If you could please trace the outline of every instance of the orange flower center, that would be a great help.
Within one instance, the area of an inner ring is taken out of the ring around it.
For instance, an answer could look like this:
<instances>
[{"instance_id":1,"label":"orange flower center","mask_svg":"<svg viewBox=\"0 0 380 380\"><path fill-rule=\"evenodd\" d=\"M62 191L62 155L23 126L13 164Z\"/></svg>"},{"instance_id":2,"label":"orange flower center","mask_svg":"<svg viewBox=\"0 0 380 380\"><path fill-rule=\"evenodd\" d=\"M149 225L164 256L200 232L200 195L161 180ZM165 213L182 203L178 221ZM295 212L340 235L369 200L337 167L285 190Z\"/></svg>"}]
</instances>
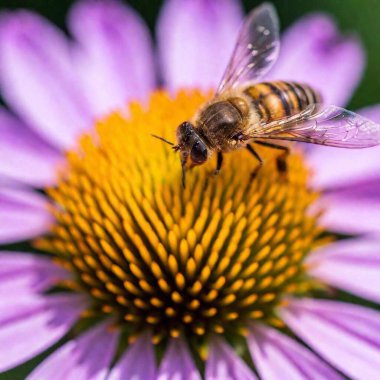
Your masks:
<instances>
[{"instance_id":1,"label":"orange flower center","mask_svg":"<svg viewBox=\"0 0 380 380\"><path fill-rule=\"evenodd\" d=\"M221 173L218 177L211 176L215 162L188 171L186 190L182 189L179 157L165 144L151 137L152 133L173 139L176 126L190 117L206 99L206 94L195 92L181 92L173 99L163 92L153 93L148 109L132 103L128 119L118 112L96 123L96 133L82 137L78 149L67 154L67 165L60 174L57 186L47 190L53 202L52 212L56 220L50 234L37 242L38 246L56 255L58 261L75 273L75 288L89 293L93 299L92 312L112 314L128 334L132 335L150 327L155 343L170 334L173 338L182 334L190 339L201 339L211 333L225 334L242 332L251 320L264 319L269 323L277 323L275 308L287 295L306 291L311 285L303 266L304 258L318 242L321 231L317 224L317 218L310 213L309 207L318 196L307 187L308 172L300 154L289 155L289 173L287 181L276 172L275 158L278 152L267 148L258 149L266 161L256 179L251 182L250 174L258 164L245 150L228 155Z\"/></svg>"}]
</instances>

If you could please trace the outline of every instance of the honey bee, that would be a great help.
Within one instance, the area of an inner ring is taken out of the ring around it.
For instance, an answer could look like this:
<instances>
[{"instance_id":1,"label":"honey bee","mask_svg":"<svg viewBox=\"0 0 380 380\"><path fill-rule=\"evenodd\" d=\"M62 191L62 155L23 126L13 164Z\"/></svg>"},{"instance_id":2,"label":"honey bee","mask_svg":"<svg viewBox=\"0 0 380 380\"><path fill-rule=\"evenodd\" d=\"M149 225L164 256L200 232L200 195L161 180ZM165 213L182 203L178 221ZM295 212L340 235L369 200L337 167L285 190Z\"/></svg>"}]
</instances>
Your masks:
<instances>
[{"instance_id":1,"label":"honey bee","mask_svg":"<svg viewBox=\"0 0 380 380\"><path fill-rule=\"evenodd\" d=\"M305 142L329 146L348 148L364 148L380 144L380 125L352 112L336 106L323 104L319 93L306 84L280 81L257 83L258 79L264 76L277 60L280 45L278 17L272 4L265 3L255 9L249 14L240 31L232 56L213 99L200 108L191 120L185 121L178 126L176 133L176 145L158 136L154 136L172 145L174 151L179 151L182 170L182 183L185 188L185 169L204 164L213 154L217 154L216 174L220 172L223 160L223 153L234 151L246 147L259 163L258 168L262 165L263 161L252 145L256 144L281 150L277 158L277 167L280 172L286 173L286 158L290 148L276 143L281 140Z\"/></svg>"}]
</instances>

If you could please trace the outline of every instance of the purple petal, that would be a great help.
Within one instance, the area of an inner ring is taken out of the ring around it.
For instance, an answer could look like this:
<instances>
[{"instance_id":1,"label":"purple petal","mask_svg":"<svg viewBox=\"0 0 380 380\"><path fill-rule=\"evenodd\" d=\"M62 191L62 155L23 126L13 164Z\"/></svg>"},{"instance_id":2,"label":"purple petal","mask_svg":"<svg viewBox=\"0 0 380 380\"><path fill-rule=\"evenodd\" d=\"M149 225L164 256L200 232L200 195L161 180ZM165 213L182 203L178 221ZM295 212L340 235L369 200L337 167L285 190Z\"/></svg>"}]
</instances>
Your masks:
<instances>
[{"instance_id":1,"label":"purple petal","mask_svg":"<svg viewBox=\"0 0 380 380\"><path fill-rule=\"evenodd\" d=\"M239 0L167 0L164 5L158 21L158 27L157 31L160 62L164 81L168 88L172 91L185 86L209 89L217 85L221 78L233 49L240 24L242 20L242 14Z\"/></svg>"},{"instance_id":2,"label":"purple petal","mask_svg":"<svg viewBox=\"0 0 380 380\"><path fill-rule=\"evenodd\" d=\"M374 105L359 109L357 112L359 114L375 122L380 123L380 104L375 104L377 105Z\"/></svg>"},{"instance_id":3,"label":"purple petal","mask_svg":"<svg viewBox=\"0 0 380 380\"><path fill-rule=\"evenodd\" d=\"M380 372L380 313L373 310L340 302L306 299L301 300L289 300L289 305L281 310L281 316L294 332L319 354L330 363L350 377L357 379L377 379Z\"/></svg>"},{"instance_id":4,"label":"purple petal","mask_svg":"<svg viewBox=\"0 0 380 380\"><path fill-rule=\"evenodd\" d=\"M340 35L333 20L325 14L312 14L302 18L286 31L282 40L280 56L278 62L270 73L267 79L291 80L306 83L322 93L324 101L328 104L345 105L351 97L362 76L365 60L362 44L354 37L344 37Z\"/></svg>"},{"instance_id":5,"label":"purple petal","mask_svg":"<svg viewBox=\"0 0 380 380\"><path fill-rule=\"evenodd\" d=\"M253 380L257 378L252 371L238 355L233 351L231 347L220 338L214 337L211 341L209 349L209 356L206 363L205 376L205 380L218 380L222 379L235 380Z\"/></svg>"},{"instance_id":6,"label":"purple petal","mask_svg":"<svg viewBox=\"0 0 380 380\"><path fill-rule=\"evenodd\" d=\"M0 175L0 187L3 188L10 188L18 185L15 181L7 177Z\"/></svg>"},{"instance_id":7,"label":"purple petal","mask_svg":"<svg viewBox=\"0 0 380 380\"><path fill-rule=\"evenodd\" d=\"M51 147L19 120L10 114L5 109L0 108L0 174L21 182L34 186L39 187L53 184L56 179L56 168L62 156L56 150Z\"/></svg>"},{"instance_id":8,"label":"purple petal","mask_svg":"<svg viewBox=\"0 0 380 380\"><path fill-rule=\"evenodd\" d=\"M115 352L118 337L118 333L110 327L109 323L104 323L84 333L76 339L74 339L65 344L39 365L27 378L29 380L49 380L53 379L58 380L74 379L97 380L102 380L106 378L112 360Z\"/></svg>"},{"instance_id":9,"label":"purple petal","mask_svg":"<svg viewBox=\"0 0 380 380\"><path fill-rule=\"evenodd\" d=\"M380 240L376 241L372 241L367 239L359 240L345 240L329 245L325 248L318 250L309 257L307 264L309 274L328 284L373 301L380 303Z\"/></svg>"},{"instance_id":10,"label":"purple petal","mask_svg":"<svg viewBox=\"0 0 380 380\"><path fill-rule=\"evenodd\" d=\"M344 379L325 364L325 363L306 348L287 336L271 328L259 325L255 326L248 337L248 344L252 357L262 380L292 379L290 380L303 380L307 379L320 380L326 379L333 380Z\"/></svg>"},{"instance_id":11,"label":"purple petal","mask_svg":"<svg viewBox=\"0 0 380 380\"><path fill-rule=\"evenodd\" d=\"M380 178L376 179L352 183L350 186L342 187L344 188L334 190L333 193L334 196L354 200L356 199L357 201L374 199L378 201L380 198Z\"/></svg>"},{"instance_id":12,"label":"purple petal","mask_svg":"<svg viewBox=\"0 0 380 380\"><path fill-rule=\"evenodd\" d=\"M16 12L3 14L0 20L0 82L2 91L7 103L15 109L31 126L49 141L59 147L66 148L70 147L74 144L79 133L91 125L91 119L88 108L82 96L79 92L71 58L70 46L63 33L37 15L27 11Z\"/></svg>"},{"instance_id":13,"label":"purple petal","mask_svg":"<svg viewBox=\"0 0 380 380\"><path fill-rule=\"evenodd\" d=\"M0 189L0 243L9 243L32 238L37 236L47 231L52 220L47 208L47 202L44 197L33 192L19 189Z\"/></svg>"},{"instance_id":14,"label":"purple petal","mask_svg":"<svg viewBox=\"0 0 380 380\"><path fill-rule=\"evenodd\" d=\"M0 299L4 299L4 297L16 297L27 294L34 294L42 292L48 289L59 281L70 277L70 273L61 267L53 263L51 259L42 256L29 253L13 252L0 252Z\"/></svg>"},{"instance_id":15,"label":"purple petal","mask_svg":"<svg viewBox=\"0 0 380 380\"><path fill-rule=\"evenodd\" d=\"M45 296L34 296L29 294L22 297L17 297L12 300L8 298L6 302L0 302L0 372L5 371L18 365L37 355L49 347L63 337L72 326L87 305L84 299L80 296L69 294L65 294Z\"/></svg>"},{"instance_id":16,"label":"purple petal","mask_svg":"<svg viewBox=\"0 0 380 380\"><path fill-rule=\"evenodd\" d=\"M378 180L380 185L380 162L378 158L380 153L380 147L376 147L356 150L350 149L344 149L318 146L314 146L307 151L307 161L313 171L312 183L315 187L332 189L346 187L346 186L353 190L359 186L361 182L365 182ZM361 115L375 122L380 123L380 105L370 106L356 111Z\"/></svg>"},{"instance_id":17,"label":"purple petal","mask_svg":"<svg viewBox=\"0 0 380 380\"><path fill-rule=\"evenodd\" d=\"M307 162L313 172L312 180L311 182L314 187L328 189L333 189L352 185L358 182L376 179L380 179L380 164L378 158L380 154L380 146L364 149L346 149L318 146L307 151Z\"/></svg>"},{"instance_id":18,"label":"purple petal","mask_svg":"<svg viewBox=\"0 0 380 380\"><path fill-rule=\"evenodd\" d=\"M324 227L333 231L348 234L360 234L369 233L374 234L380 232L380 197L376 199L358 199L340 196L339 193L333 194L323 196L324 213L321 219L321 223Z\"/></svg>"},{"instance_id":19,"label":"purple petal","mask_svg":"<svg viewBox=\"0 0 380 380\"><path fill-rule=\"evenodd\" d=\"M178 379L185 380L201 380L201 377L192 359L191 354L186 344L182 338L178 338L176 339L171 339L166 350L159 369L158 373L157 380L174 380Z\"/></svg>"},{"instance_id":20,"label":"purple petal","mask_svg":"<svg viewBox=\"0 0 380 380\"><path fill-rule=\"evenodd\" d=\"M77 3L70 12L69 25L80 44L77 57L77 67L82 86L88 95L92 106L98 116L118 108L125 108L129 100L146 100L148 95L155 85L155 65L151 38L147 27L141 18L136 12L117 1L97 1L85 0Z\"/></svg>"},{"instance_id":21,"label":"purple petal","mask_svg":"<svg viewBox=\"0 0 380 380\"><path fill-rule=\"evenodd\" d=\"M156 377L156 372L155 355L150 335L151 334L145 333L136 340L128 349L112 370L107 380L154 380Z\"/></svg>"}]
</instances>

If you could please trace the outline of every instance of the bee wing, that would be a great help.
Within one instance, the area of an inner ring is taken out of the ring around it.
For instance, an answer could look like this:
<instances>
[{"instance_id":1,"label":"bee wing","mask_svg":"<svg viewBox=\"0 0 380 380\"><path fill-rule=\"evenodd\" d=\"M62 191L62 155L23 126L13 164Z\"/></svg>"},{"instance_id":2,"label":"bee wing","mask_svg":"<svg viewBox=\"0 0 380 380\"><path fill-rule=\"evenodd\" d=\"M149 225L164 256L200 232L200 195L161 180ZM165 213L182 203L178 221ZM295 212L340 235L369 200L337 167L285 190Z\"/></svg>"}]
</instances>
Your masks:
<instances>
[{"instance_id":1,"label":"bee wing","mask_svg":"<svg viewBox=\"0 0 380 380\"><path fill-rule=\"evenodd\" d=\"M273 6L269 3L266 3L254 9L249 15L245 21L240 31L232 56L221 81L218 89L217 94L246 82L255 80L267 73L277 59L279 51L279 26L277 14Z\"/></svg>"},{"instance_id":2,"label":"bee wing","mask_svg":"<svg viewBox=\"0 0 380 380\"><path fill-rule=\"evenodd\" d=\"M255 138L297 141L329 146L347 148L363 148L375 146L380 144L380 125L353 112L336 106L331 105L313 104L300 114L291 118L269 123L261 127L260 131L255 132Z\"/></svg>"}]
</instances>

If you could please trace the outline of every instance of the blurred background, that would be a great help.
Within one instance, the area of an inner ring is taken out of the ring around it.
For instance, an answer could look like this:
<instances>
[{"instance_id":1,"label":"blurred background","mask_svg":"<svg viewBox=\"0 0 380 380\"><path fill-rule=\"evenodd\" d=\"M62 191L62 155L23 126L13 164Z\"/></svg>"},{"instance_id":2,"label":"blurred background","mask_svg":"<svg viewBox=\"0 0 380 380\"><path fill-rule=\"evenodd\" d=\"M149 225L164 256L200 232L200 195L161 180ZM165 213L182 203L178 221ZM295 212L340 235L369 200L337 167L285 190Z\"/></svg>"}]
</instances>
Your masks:
<instances>
[{"instance_id":1,"label":"blurred background","mask_svg":"<svg viewBox=\"0 0 380 380\"><path fill-rule=\"evenodd\" d=\"M348 108L354 109L380 102L380 40L379 36L380 28L379 18L380 12L380 0L307 0L272 0L276 7L280 17L282 30L298 18L307 13L318 11L326 12L333 16L341 29L347 33L353 33L359 36L363 43L367 54L367 67L363 79ZM75 0L0 0L0 12L9 9L26 8L36 11L65 30L65 19L67 11ZM137 10L145 20L154 34L156 20L163 0L123 0ZM49 354L50 351L20 367L0 375L0 380L23 380L33 367ZM257 0L244 0L243 2L246 12L262 2Z\"/></svg>"},{"instance_id":2,"label":"blurred background","mask_svg":"<svg viewBox=\"0 0 380 380\"><path fill-rule=\"evenodd\" d=\"M318 11L327 12L333 16L341 29L347 33L355 33L362 39L367 55L367 67L362 81L348 108L354 109L380 102L380 40L379 36L380 28L379 20L380 10L380 0L307 0L271 0L276 6L280 17L282 29L288 26L299 17L309 12ZM65 16L68 10L75 0L0 0L0 11L6 9L29 8L43 15L65 30ZM163 0L123 0L138 11L148 24L153 34L156 20ZM257 0L242 0L246 11L251 9L263 1Z\"/></svg>"}]
</instances>

